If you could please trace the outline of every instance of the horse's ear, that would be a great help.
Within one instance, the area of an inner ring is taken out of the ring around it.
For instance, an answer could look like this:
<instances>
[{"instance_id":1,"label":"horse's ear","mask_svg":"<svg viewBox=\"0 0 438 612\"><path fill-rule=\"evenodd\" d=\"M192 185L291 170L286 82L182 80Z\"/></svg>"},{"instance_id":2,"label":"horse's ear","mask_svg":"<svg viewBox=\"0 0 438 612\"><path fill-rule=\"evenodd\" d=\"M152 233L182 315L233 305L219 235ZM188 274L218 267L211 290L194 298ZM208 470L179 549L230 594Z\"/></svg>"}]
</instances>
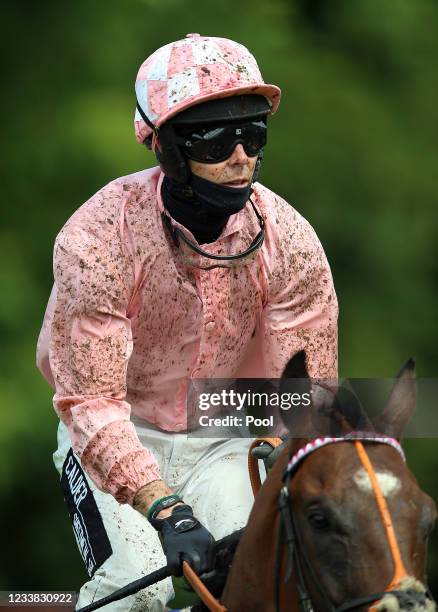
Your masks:
<instances>
[{"instance_id":1,"label":"horse's ear","mask_svg":"<svg viewBox=\"0 0 438 612\"><path fill-rule=\"evenodd\" d=\"M294 440L292 448L297 449L308 440L321 436L341 434L344 428L344 420L347 424L349 432L351 429L336 396L337 386L332 385L334 381L326 381L322 380L314 381L309 377L306 365L306 355L304 351L300 351L288 363L283 373L280 383L280 391L282 396L287 395L302 398L291 409L282 412L282 420Z\"/></svg>"},{"instance_id":2,"label":"horse's ear","mask_svg":"<svg viewBox=\"0 0 438 612\"><path fill-rule=\"evenodd\" d=\"M287 410L282 410L281 416L284 424L287 428L292 438L296 439L307 439L315 437L314 433L315 427L313 420L314 405L312 399L312 382L309 377L306 362L306 352L302 350L292 357L288 363L282 375L280 382L280 392L282 397L299 397L303 398Z\"/></svg>"},{"instance_id":3,"label":"horse's ear","mask_svg":"<svg viewBox=\"0 0 438 612\"><path fill-rule=\"evenodd\" d=\"M387 403L382 414L374 420L374 423L376 431L384 433L389 436L400 439L404 429L410 419L415 408L416 400L415 359L410 358L402 368L399 373L391 392Z\"/></svg>"},{"instance_id":4,"label":"horse's ear","mask_svg":"<svg viewBox=\"0 0 438 612\"><path fill-rule=\"evenodd\" d=\"M286 378L305 379L309 377L305 361L306 355L304 350L302 350L299 352L290 359L284 370L282 375L282 379Z\"/></svg>"},{"instance_id":5,"label":"horse's ear","mask_svg":"<svg viewBox=\"0 0 438 612\"><path fill-rule=\"evenodd\" d=\"M290 360L285 369L280 382L280 391L282 395L301 396L301 400L290 409L282 412L281 417L292 438L299 439L299 445L303 440L323 436L339 436L357 429L371 431L373 428L364 411L355 393L348 389L338 386L337 381L320 379L314 382L309 378L305 358L305 352L301 351Z\"/></svg>"}]
</instances>

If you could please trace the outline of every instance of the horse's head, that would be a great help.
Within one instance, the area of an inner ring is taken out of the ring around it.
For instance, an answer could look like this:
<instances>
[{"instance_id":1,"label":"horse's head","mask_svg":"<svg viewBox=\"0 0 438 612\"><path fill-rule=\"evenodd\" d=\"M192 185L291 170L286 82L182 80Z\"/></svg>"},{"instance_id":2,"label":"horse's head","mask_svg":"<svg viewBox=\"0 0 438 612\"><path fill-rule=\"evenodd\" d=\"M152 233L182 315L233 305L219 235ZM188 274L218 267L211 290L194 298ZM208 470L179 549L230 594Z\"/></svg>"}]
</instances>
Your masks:
<instances>
[{"instance_id":1,"label":"horse's head","mask_svg":"<svg viewBox=\"0 0 438 612\"><path fill-rule=\"evenodd\" d=\"M285 371L286 376L300 379L303 391L312 390L313 402L306 410L290 411L284 420L292 436L298 431L299 438L291 438L290 453L298 460L291 466L285 482L289 491L288 508L299 551L293 560L295 580L299 582L300 564L303 575L302 581L309 593L315 611L366 610L378 600L371 609L390 612L401 610L435 610L435 603L426 595L426 545L436 517L435 503L424 493L407 467L397 443L415 407L415 366L411 359L400 373L382 415L373 424L362 414L352 395L351 402L339 401L332 389L310 387L303 352L292 360ZM373 441L358 440L359 434L351 434L351 440L338 442L334 436L315 434L315 427L338 428L344 436L359 424ZM349 607L357 598L373 596L359 605ZM326 442L309 444L310 440L317 437ZM385 591L393 591L394 595L380 596Z\"/></svg>"}]
</instances>

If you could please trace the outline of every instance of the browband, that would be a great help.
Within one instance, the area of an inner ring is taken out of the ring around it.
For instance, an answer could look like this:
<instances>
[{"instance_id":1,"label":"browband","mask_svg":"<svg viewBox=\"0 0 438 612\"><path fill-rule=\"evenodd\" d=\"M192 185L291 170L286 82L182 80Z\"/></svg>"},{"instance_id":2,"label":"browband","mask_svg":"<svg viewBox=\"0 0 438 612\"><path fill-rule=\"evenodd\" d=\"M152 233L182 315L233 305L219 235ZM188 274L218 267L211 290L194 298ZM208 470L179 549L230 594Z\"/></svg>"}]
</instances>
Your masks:
<instances>
[{"instance_id":1,"label":"browband","mask_svg":"<svg viewBox=\"0 0 438 612\"><path fill-rule=\"evenodd\" d=\"M395 448L402 458L405 463L407 461L403 450L399 442L394 438L388 436L384 436L370 432L359 432L351 432L341 437L320 437L313 439L295 453L289 461L285 471L285 476L291 474L296 468L300 461L319 448L331 444L355 440L366 442L373 442L386 444Z\"/></svg>"}]
</instances>

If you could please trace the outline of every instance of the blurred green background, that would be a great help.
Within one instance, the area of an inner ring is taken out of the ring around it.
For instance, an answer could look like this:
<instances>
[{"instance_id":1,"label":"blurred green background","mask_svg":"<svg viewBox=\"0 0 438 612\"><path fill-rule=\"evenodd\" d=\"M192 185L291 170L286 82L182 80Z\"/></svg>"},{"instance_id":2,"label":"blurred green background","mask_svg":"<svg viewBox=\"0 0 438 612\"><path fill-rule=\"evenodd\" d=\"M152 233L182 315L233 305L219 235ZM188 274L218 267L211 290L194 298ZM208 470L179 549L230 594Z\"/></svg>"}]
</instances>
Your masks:
<instances>
[{"instance_id":1,"label":"blurred green background","mask_svg":"<svg viewBox=\"0 0 438 612\"><path fill-rule=\"evenodd\" d=\"M258 59L266 81L281 85L283 97L278 114L272 118L261 181L295 205L317 230L331 264L340 303L340 370L342 375L391 377L409 355L416 355L419 376L435 377L438 369L437 275L438 73L438 4L431 0L268 0L222 0L216 3L189 0L7 1L2 3L2 40L8 62L3 74L3 124L2 187L0 332L1 336L0 401L0 497L2 540L0 589L78 589L86 575L76 547L50 456L55 447L56 416L51 406L51 391L34 366L35 345L52 282L51 261L54 238L66 220L87 198L111 179L155 164L152 155L136 143L133 133L134 81L139 64L159 46L193 32L233 38L248 46ZM424 489L437 498L437 440L406 441L409 462ZM430 582L438 593L438 538L431 541Z\"/></svg>"}]
</instances>

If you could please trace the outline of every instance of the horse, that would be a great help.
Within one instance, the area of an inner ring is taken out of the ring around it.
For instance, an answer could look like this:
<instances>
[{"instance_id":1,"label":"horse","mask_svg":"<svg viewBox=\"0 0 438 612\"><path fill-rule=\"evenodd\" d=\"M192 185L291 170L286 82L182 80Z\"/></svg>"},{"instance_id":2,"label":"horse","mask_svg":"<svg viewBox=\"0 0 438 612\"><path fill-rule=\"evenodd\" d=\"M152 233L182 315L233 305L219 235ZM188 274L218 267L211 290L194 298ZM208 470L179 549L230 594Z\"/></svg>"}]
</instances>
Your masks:
<instances>
[{"instance_id":1,"label":"horse","mask_svg":"<svg viewBox=\"0 0 438 612\"><path fill-rule=\"evenodd\" d=\"M256 497L248 522L236 551L220 603L230 612L343 612L367 610L394 612L405 610L431 612L437 608L426 585L426 554L427 540L436 519L435 503L421 489L406 465L399 440L416 404L415 363L411 360L401 369L382 414L372 424L363 413L352 425L351 414L340 408L332 389L319 386L310 407L303 410L290 410L283 419L293 437L288 441ZM287 366L283 380L294 378L315 392L308 377L304 353L298 353ZM321 428L323 422L329 423L330 435L315 435L315 426Z\"/></svg>"}]
</instances>

